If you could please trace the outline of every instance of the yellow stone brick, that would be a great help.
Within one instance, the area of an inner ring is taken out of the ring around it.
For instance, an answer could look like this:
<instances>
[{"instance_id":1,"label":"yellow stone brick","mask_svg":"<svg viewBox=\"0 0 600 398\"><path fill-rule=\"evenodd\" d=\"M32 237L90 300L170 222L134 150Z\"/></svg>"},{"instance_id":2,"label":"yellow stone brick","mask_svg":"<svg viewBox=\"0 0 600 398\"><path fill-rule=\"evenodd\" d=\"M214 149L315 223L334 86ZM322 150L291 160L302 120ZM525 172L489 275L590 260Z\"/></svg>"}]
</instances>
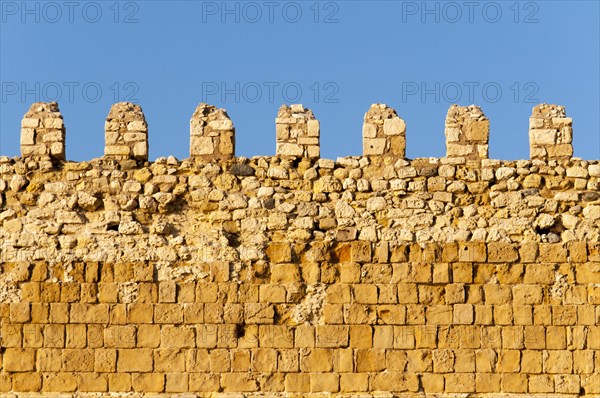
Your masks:
<instances>
[{"instance_id":1,"label":"yellow stone brick","mask_svg":"<svg viewBox=\"0 0 600 398\"><path fill-rule=\"evenodd\" d=\"M225 373L221 375L221 384L225 392L249 392L258 391L259 387L258 382L250 374L246 373Z\"/></svg>"},{"instance_id":2,"label":"yellow stone brick","mask_svg":"<svg viewBox=\"0 0 600 398\"><path fill-rule=\"evenodd\" d=\"M119 349L118 352L117 366L118 372L151 372L153 368L153 357L151 349L146 349L139 348L135 349Z\"/></svg>"},{"instance_id":3,"label":"yellow stone brick","mask_svg":"<svg viewBox=\"0 0 600 398\"><path fill-rule=\"evenodd\" d=\"M94 366L94 372L100 372L111 373L116 371L116 350L112 349L102 349L98 350L94 350L95 359Z\"/></svg>"},{"instance_id":4,"label":"yellow stone brick","mask_svg":"<svg viewBox=\"0 0 600 398\"><path fill-rule=\"evenodd\" d=\"M340 390L342 393L349 392L364 392L368 391L369 387L369 373L340 373Z\"/></svg>"},{"instance_id":5,"label":"yellow stone brick","mask_svg":"<svg viewBox=\"0 0 600 398\"><path fill-rule=\"evenodd\" d=\"M339 391L339 375L335 373L310 373L310 388L311 392L330 392L334 393Z\"/></svg>"},{"instance_id":6,"label":"yellow stone brick","mask_svg":"<svg viewBox=\"0 0 600 398\"><path fill-rule=\"evenodd\" d=\"M310 374L306 373L290 373L285 375L285 391L292 393L306 393L310 392Z\"/></svg>"},{"instance_id":7,"label":"yellow stone brick","mask_svg":"<svg viewBox=\"0 0 600 398\"><path fill-rule=\"evenodd\" d=\"M502 392L513 393L526 393L528 386L528 379L526 374L514 373L505 373L501 375L501 388Z\"/></svg>"},{"instance_id":8,"label":"yellow stone brick","mask_svg":"<svg viewBox=\"0 0 600 398\"><path fill-rule=\"evenodd\" d=\"M251 367L253 371L260 372L272 373L276 372L278 364L277 360L278 356L277 350L270 348L258 348L252 350L252 362Z\"/></svg>"},{"instance_id":9,"label":"yellow stone brick","mask_svg":"<svg viewBox=\"0 0 600 398\"><path fill-rule=\"evenodd\" d=\"M486 246L484 242L460 242L458 250L459 258L459 262L485 262L487 257Z\"/></svg>"},{"instance_id":10,"label":"yellow stone brick","mask_svg":"<svg viewBox=\"0 0 600 398\"><path fill-rule=\"evenodd\" d=\"M509 243L499 242L489 242L487 247L488 261L492 263L511 263L517 261L519 257L516 249L513 245Z\"/></svg>"},{"instance_id":11,"label":"yellow stone brick","mask_svg":"<svg viewBox=\"0 0 600 398\"><path fill-rule=\"evenodd\" d=\"M444 392L444 376L442 375L428 373L421 376L421 383L423 387L424 392L428 394L433 393L440 393Z\"/></svg>"},{"instance_id":12,"label":"yellow stone brick","mask_svg":"<svg viewBox=\"0 0 600 398\"><path fill-rule=\"evenodd\" d=\"M154 323L176 324L183 323L183 313L182 306L178 304L156 304L154 307Z\"/></svg>"},{"instance_id":13,"label":"yellow stone brick","mask_svg":"<svg viewBox=\"0 0 600 398\"><path fill-rule=\"evenodd\" d=\"M548 375L529 375L529 384L528 391L531 393L549 393L554 392L554 381L552 376Z\"/></svg>"},{"instance_id":14,"label":"yellow stone brick","mask_svg":"<svg viewBox=\"0 0 600 398\"><path fill-rule=\"evenodd\" d=\"M349 338L350 336L349 346L353 348L372 348L372 344L373 332L372 327L368 325L350 325Z\"/></svg>"},{"instance_id":15,"label":"yellow stone brick","mask_svg":"<svg viewBox=\"0 0 600 398\"><path fill-rule=\"evenodd\" d=\"M10 303L10 323L25 323L29 322L31 318L30 305L29 303Z\"/></svg>"},{"instance_id":16,"label":"yellow stone brick","mask_svg":"<svg viewBox=\"0 0 600 398\"><path fill-rule=\"evenodd\" d=\"M182 373L169 373L164 376L166 376L165 391L168 393L178 393L187 392L189 388L188 379L188 374Z\"/></svg>"},{"instance_id":17,"label":"yellow stone brick","mask_svg":"<svg viewBox=\"0 0 600 398\"><path fill-rule=\"evenodd\" d=\"M292 328L282 325L259 325L259 345L262 347L287 348L294 348L294 337Z\"/></svg>"},{"instance_id":18,"label":"yellow stone brick","mask_svg":"<svg viewBox=\"0 0 600 398\"><path fill-rule=\"evenodd\" d=\"M271 243L265 251L271 263L284 263L292 261L292 252L290 244L277 242L278 243Z\"/></svg>"},{"instance_id":19,"label":"yellow stone brick","mask_svg":"<svg viewBox=\"0 0 600 398\"><path fill-rule=\"evenodd\" d=\"M328 372L332 371L333 367L333 350L318 348L313 349L306 349L301 351L300 356L300 367L301 371L306 372Z\"/></svg>"},{"instance_id":20,"label":"yellow stone brick","mask_svg":"<svg viewBox=\"0 0 600 398\"><path fill-rule=\"evenodd\" d=\"M562 374L566 374L571 373L573 365L572 353L569 351L548 350L544 352L543 356L544 360L544 372L554 374L558 373Z\"/></svg>"},{"instance_id":21,"label":"yellow stone brick","mask_svg":"<svg viewBox=\"0 0 600 398\"><path fill-rule=\"evenodd\" d=\"M259 295L261 303L282 303L286 302L286 297L287 293L285 287L281 285L261 285L259 289Z\"/></svg>"},{"instance_id":22,"label":"yellow stone brick","mask_svg":"<svg viewBox=\"0 0 600 398\"><path fill-rule=\"evenodd\" d=\"M109 391L114 392L129 392L132 387L132 382L130 374L118 373L114 373L112 374L108 374L108 381Z\"/></svg>"},{"instance_id":23,"label":"yellow stone brick","mask_svg":"<svg viewBox=\"0 0 600 398\"><path fill-rule=\"evenodd\" d=\"M349 263L344 263L340 264L340 282L343 284L348 284L359 283L361 278L361 268L359 264L353 263L347 262ZM331 288L336 285L332 285L327 289L331 289Z\"/></svg>"},{"instance_id":24,"label":"yellow stone brick","mask_svg":"<svg viewBox=\"0 0 600 398\"><path fill-rule=\"evenodd\" d=\"M109 326L104 329L104 346L107 348L132 348L136 347L136 328L130 324L125 326Z\"/></svg>"},{"instance_id":25,"label":"yellow stone brick","mask_svg":"<svg viewBox=\"0 0 600 398\"><path fill-rule=\"evenodd\" d=\"M319 325L316 329L316 347L325 348L339 348L348 346L349 338L349 326L337 325Z\"/></svg>"},{"instance_id":26,"label":"yellow stone brick","mask_svg":"<svg viewBox=\"0 0 600 398\"><path fill-rule=\"evenodd\" d=\"M454 366L455 356L453 351L449 349L444 349L440 350L434 350L432 354L433 362L433 369L435 373L450 373L454 371Z\"/></svg>"},{"instance_id":27,"label":"yellow stone brick","mask_svg":"<svg viewBox=\"0 0 600 398\"><path fill-rule=\"evenodd\" d=\"M4 370L11 372L27 372L35 370L35 350L31 349L11 348L7 348L4 353L3 358L3 364Z\"/></svg>"},{"instance_id":28,"label":"yellow stone brick","mask_svg":"<svg viewBox=\"0 0 600 398\"><path fill-rule=\"evenodd\" d=\"M231 367L231 358L229 350L223 349L217 349L210 351L210 366L212 372L226 372L230 371Z\"/></svg>"},{"instance_id":29,"label":"yellow stone brick","mask_svg":"<svg viewBox=\"0 0 600 398\"><path fill-rule=\"evenodd\" d=\"M289 373L290 372L299 372L299 349L284 349L282 350L278 350L278 356L277 360L278 368L279 372ZM234 358L235 361L235 355Z\"/></svg>"},{"instance_id":30,"label":"yellow stone brick","mask_svg":"<svg viewBox=\"0 0 600 398\"><path fill-rule=\"evenodd\" d=\"M218 374L200 373L190 373L189 376L188 385L189 391L200 392L211 392L218 391L220 387L220 378Z\"/></svg>"},{"instance_id":31,"label":"yellow stone brick","mask_svg":"<svg viewBox=\"0 0 600 398\"><path fill-rule=\"evenodd\" d=\"M384 370L386 365L385 356L385 349L356 349L356 372L379 372Z\"/></svg>"},{"instance_id":32,"label":"yellow stone brick","mask_svg":"<svg viewBox=\"0 0 600 398\"><path fill-rule=\"evenodd\" d=\"M176 349L157 349L159 350L154 350L153 355L154 366L153 367L154 371L169 373L178 372L185 372L185 356L183 351Z\"/></svg>"},{"instance_id":33,"label":"yellow stone brick","mask_svg":"<svg viewBox=\"0 0 600 398\"><path fill-rule=\"evenodd\" d=\"M107 324L109 321L109 308L107 304L91 304L73 303L70 307L70 321L73 323L81 323L88 324L92 323Z\"/></svg>"},{"instance_id":34,"label":"yellow stone brick","mask_svg":"<svg viewBox=\"0 0 600 398\"><path fill-rule=\"evenodd\" d=\"M475 378L475 374L453 373L445 375L446 387L446 393L464 393L475 392L476 387Z\"/></svg>"},{"instance_id":35,"label":"yellow stone brick","mask_svg":"<svg viewBox=\"0 0 600 398\"><path fill-rule=\"evenodd\" d=\"M477 373L476 376L476 392L487 393L492 393L500 391L501 387L501 374L485 373Z\"/></svg>"},{"instance_id":36,"label":"yellow stone brick","mask_svg":"<svg viewBox=\"0 0 600 398\"><path fill-rule=\"evenodd\" d=\"M42 384L42 392L56 392L65 393L72 392L76 391L78 382L76 373L49 373L44 376Z\"/></svg>"},{"instance_id":37,"label":"yellow stone brick","mask_svg":"<svg viewBox=\"0 0 600 398\"><path fill-rule=\"evenodd\" d=\"M91 373L78 373L78 390L84 392L108 392L108 379L107 375L103 374Z\"/></svg>"},{"instance_id":38,"label":"yellow stone brick","mask_svg":"<svg viewBox=\"0 0 600 398\"><path fill-rule=\"evenodd\" d=\"M520 351L516 350L503 350L498 353L497 371L503 373L515 373L520 371Z\"/></svg>"},{"instance_id":39,"label":"yellow stone brick","mask_svg":"<svg viewBox=\"0 0 600 398\"><path fill-rule=\"evenodd\" d=\"M165 383L165 379L164 374L156 373L134 373L132 376L132 387L134 391L144 393L153 393L151 392L159 393L164 391Z\"/></svg>"},{"instance_id":40,"label":"yellow stone brick","mask_svg":"<svg viewBox=\"0 0 600 398\"><path fill-rule=\"evenodd\" d=\"M189 326L178 326L166 325L161 327L161 348L195 348L195 337L194 328Z\"/></svg>"},{"instance_id":41,"label":"yellow stone brick","mask_svg":"<svg viewBox=\"0 0 600 398\"><path fill-rule=\"evenodd\" d=\"M90 372L94 370L94 350L72 349L66 349L62 351L62 370L70 372Z\"/></svg>"},{"instance_id":42,"label":"yellow stone brick","mask_svg":"<svg viewBox=\"0 0 600 398\"><path fill-rule=\"evenodd\" d=\"M58 372L61 370L62 362L62 350L58 349L39 349L36 354L37 358L36 363L36 370L46 372Z\"/></svg>"},{"instance_id":43,"label":"yellow stone brick","mask_svg":"<svg viewBox=\"0 0 600 398\"><path fill-rule=\"evenodd\" d=\"M12 387L13 391L20 392L37 392L41 390L42 385L42 381L41 374L37 373L15 373L13 376L13 383Z\"/></svg>"},{"instance_id":44,"label":"yellow stone brick","mask_svg":"<svg viewBox=\"0 0 600 398\"><path fill-rule=\"evenodd\" d=\"M370 262L372 257L371 250L371 243L364 241L353 241L351 244L351 261L356 262Z\"/></svg>"},{"instance_id":45,"label":"yellow stone brick","mask_svg":"<svg viewBox=\"0 0 600 398\"><path fill-rule=\"evenodd\" d=\"M541 262L549 262L547 263L556 262L567 262L567 250L562 243L539 243L539 256L538 260Z\"/></svg>"},{"instance_id":46,"label":"yellow stone brick","mask_svg":"<svg viewBox=\"0 0 600 398\"><path fill-rule=\"evenodd\" d=\"M49 319L50 323L69 323L69 304L65 303L51 303L49 309Z\"/></svg>"},{"instance_id":47,"label":"yellow stone brick","mask_svg":"<svg viewBox=\"0 0 600 398\"><path fill-rule=\"evenodd\" d=\"M452 263L452 278L454 283L472 283L473 279L473 265L470 263L466 263L462 262L460 263Z\"/></svg>"}]
</instances>

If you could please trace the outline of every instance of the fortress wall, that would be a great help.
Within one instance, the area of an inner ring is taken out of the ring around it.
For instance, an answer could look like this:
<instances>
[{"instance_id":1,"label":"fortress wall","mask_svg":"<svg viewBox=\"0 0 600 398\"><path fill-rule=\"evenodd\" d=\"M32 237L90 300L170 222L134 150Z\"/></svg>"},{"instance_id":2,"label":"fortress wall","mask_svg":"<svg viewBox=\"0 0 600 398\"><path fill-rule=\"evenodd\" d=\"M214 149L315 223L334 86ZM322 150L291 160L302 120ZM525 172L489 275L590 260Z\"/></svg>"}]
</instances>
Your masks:
<instances>
[{"instance_id":1,"label":"fortress wall","mask_svg":"<svg viewBox=\"0 0 600 398\"><path fill-rule=\"evenodd\" d=\"M26 395L114 393L195 394L199 396L600 396L600 161L572 158L571 122L558 107L548 105L534 107L529 136L532 137L532 160L488 160L489 122L478 107L451 107L444 135L447 137L448 157L404 160L406 125L393 109L377 104L365 115L365 157L318 159L318 136L320 134L314 114L301 106L282 107L277 121L278 156L250 158L234 157L235 129L225 111L202 104L190 122L192 151L190 159L161 158L147 163L147 128L140 108L122 104L114 107L130 110L109 120L120 120L118 128L107 127L107 144L127 148L87 162L65 162L51 146L64 141L64 125L56 106L33 104L32 109L51 107L62 140L45 140L46 116L27 113L23 133L40 149L24 153L24 158L0 157L0 392ZM132 127L126 112L138 115Z\"/></svg>"}]
</instances>

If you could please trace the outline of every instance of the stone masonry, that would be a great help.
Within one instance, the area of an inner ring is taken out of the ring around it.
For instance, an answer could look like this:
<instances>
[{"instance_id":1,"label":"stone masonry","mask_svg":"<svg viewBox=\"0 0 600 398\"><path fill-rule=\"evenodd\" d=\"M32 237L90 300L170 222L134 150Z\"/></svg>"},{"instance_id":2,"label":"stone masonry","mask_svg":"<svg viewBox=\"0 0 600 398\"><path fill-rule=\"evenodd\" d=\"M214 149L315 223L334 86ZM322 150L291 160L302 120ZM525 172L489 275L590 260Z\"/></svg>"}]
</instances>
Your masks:
<instances>
[{"instance_id":1,"label":"stone masonry","mask_svg":"<svg viewBox=\"0 0 600 398\"><path fill-rule=\"evenodd\" d=\"M235 153L235 129L231 120L224 109L219 109L213 106L201 103L196 109L190 122L190 156L204 161L233 159Z\"/></svg>"},{"instance_id":2,"label":"stone masonry","mask_svg":"<svg viewBox=\"0 0 600 398\"><path fill-rule=\"evenodd\" d=\"M135 104L123 102L112 105L105 124L105 157L116 159L134 159L143 161L148 159L148 127L142 110L140 106Z\"/></svg>"},{"instance_id":3,"label":"stone masonry","mask_svg":"<svg viewBox=\"0 0 600 398\"><path fill-rule=\"evenodd\" d=\"M21 153L23 157L51 158L59 160L65 160L65 129L62 116L56 102L49 103L33 103L21 122Z\"/></svg>"},{"instance_id":4,"label":"stone masonry","mask_svg":"<svg viewBox=\"0 0 600 398\"><path fill-rule=\"evenodd\" d=\"M460 157L469 160L488 159L489 128L489 119L486 118L480 107L473 105L465 107L452 105L447 113L445 133L446 139L447 157Z\"/></svg>"},{"instance_id":5,"label":"stone masonry","mask_svg":"<svg viewBox=\"0 0 600 398\"><path fill-rule=\"evenodd\" d=\"M546 104L541 104L534 107L530 119L529 137L530 143L530 157L533 159L567 159L571 158L573 154L572 141L572 119L566 117L565 107Z\"/></svg>"},{"instance_id":6,"label":"stone masonry","mask_svg":"<svg viewBox=\"0 0 600 398\"><path fill-rule=\"evenodd\" d=\"M383 104L373 104L365 115L363 127L363 154L366 156L381 156L385 157L390 156L398 158L405 158L406 140L406 126L404 120L400 119L395 110Z\"/></svg>"},{"instance_id":7,"label":"stone masonry","mask_svg":"<svg viewBox=\"0 0 600 398\"><path fill-rule=\"evenodd\" d=\"M600 397L600 161L575 158L507 160L484 159L488 122L476 108L452 108L447 130L450 144L462 146L463 157L403 159L400 153L325 159L310 158L316 144L301 144L298 137L319 137L308 111L283 107L276 129L287 131L286 144L305 145L296 155L175 159L170 155L145 164L129 158L141 154L126 134L146 132L140 107L120 104L112 110L107 127L129 151L120 158L104 157L83 162L53 161L32 155L13 159L0 156L0 397L236 397L568 398ZM198 121L229 121L213 107L201 105ZM385 139L385 121L397 118L393 110L377 105L370 120L383 120Z\"/></svg>"},{"instance_id":8,"label":"stone masonry","mask_svg":"<svg viewBox=\"0 0 600 398\"><path fill-rule=\"evenodd\" d=\"M304 157L314 159L320 157L320 129L318 120L316 120L311 110L305 108L300 104L295 104L290 106L284 105L279 109L276 121L276 154L281 156Z\"/></svg>"}]
</instances>

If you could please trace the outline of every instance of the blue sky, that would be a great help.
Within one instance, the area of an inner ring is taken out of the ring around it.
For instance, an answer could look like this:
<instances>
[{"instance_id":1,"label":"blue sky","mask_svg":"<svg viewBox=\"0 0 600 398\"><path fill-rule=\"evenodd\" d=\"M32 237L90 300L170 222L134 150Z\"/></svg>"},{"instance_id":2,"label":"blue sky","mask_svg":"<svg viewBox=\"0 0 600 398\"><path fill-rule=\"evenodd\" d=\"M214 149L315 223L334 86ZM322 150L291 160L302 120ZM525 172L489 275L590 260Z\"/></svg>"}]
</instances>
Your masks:
<instances>
[{"instance_id":1,"label":"blue sky","mask_svg":"<svg viewBox=\"0 0 600 398\"><path fill-rule=\"evenodd\" d=\"M361 133L363 116L372 103L383 102L395 108L407 124L407 157L444 156L444 117L451 103L480 105L491 121L490 157L500 159L528 159L528 118L536 102L561 103L574 120L574 156L590 159L600 159L600 10L598 1L241 1L1 1L0 35L0 155L18 156L20 120L32 102L58 99L67 129L67 159L86 160L103 155L105 118L112 103L127 100L141 104L149 124L150 158L173 155L181 159L189 156L189 120L198 103L204 101L227 109L236 127L237 156L273 155L275 150L275 117L280 104L300 102L312 109L321 124L321 156L327 158L362 154Z\"/></svg>"}]
</instances>

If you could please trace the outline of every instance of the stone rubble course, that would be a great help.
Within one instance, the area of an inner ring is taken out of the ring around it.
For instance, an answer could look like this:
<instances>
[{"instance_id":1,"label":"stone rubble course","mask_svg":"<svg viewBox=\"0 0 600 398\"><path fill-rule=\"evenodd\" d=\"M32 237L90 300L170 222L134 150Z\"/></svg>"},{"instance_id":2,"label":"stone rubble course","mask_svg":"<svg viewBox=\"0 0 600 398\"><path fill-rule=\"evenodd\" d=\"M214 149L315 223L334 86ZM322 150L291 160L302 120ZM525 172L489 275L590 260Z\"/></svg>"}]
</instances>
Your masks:
<instances>
[{"instance_id":1,"label":"stone rubble course","mask_svg":"<svg viewBox=\"0 0 600 398\"><path fill-rule=\"evenodd\" d=\"M218 157L160 158L150 163L131 157L104 157L86 162L65 162L34 156L0 159L0 395L8 397L176 396L185 397L403 397L561 398L600 397L600 161L574 158L505 161L485 158L474 148L473 157L402 159L400 151L331 160L299 156ZM487 143L487 119L473 107L452 109L452 142L470 149ZM201 104L191 121L213 140L234 134L225 111ZM144 124L127 131L128 123L144 121L139 107L118 104L108 118L119 125L112 132L141 131ZM384 140L402 134L385 135L385 120L400 120L391 108L376 104L367 114L366 125L383 120ZM216 120L223 130L206 128ZM401 148L399 141L389 140L390 148ZM296 108L301 120L313 120ZM394 132L406 130L394 121Z\"/></svg>"}]
</instances>

